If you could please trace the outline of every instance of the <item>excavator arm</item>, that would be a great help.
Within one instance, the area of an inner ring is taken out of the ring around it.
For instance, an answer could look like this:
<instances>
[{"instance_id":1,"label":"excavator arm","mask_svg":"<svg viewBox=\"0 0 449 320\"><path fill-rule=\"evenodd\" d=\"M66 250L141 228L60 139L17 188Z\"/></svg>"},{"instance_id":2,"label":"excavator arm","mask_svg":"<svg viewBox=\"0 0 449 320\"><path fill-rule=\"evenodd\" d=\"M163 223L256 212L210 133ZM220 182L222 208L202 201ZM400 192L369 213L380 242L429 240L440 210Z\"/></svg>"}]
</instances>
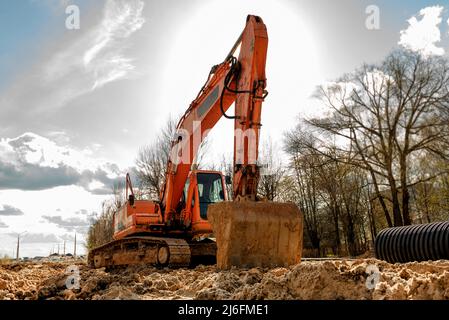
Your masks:
<instances>
[{"instance_id":1,"label":"excavator arm","mask_svg":"<svg viewBox=\"0 0 449 320\"><path fill-rule=\"evenodd\" d=\"M266 95L266 82L265 69L268 40L266 27L261 18L249 15L247 18L246 27L226 58L222 63L213 67L204 86L178 123L167 167L165 184L162 190L162 206L166 216L175 213L181 199L186 181L201 144L209 132L222 117L233 119L235 123L233 188L234 198L241 197L255 199L259 175L257 160L262 103ZM225 113L235 101L235 116L230 116ZM238 59L233 55L240 45L240 51Z\"/></svg>"}]
</instances>

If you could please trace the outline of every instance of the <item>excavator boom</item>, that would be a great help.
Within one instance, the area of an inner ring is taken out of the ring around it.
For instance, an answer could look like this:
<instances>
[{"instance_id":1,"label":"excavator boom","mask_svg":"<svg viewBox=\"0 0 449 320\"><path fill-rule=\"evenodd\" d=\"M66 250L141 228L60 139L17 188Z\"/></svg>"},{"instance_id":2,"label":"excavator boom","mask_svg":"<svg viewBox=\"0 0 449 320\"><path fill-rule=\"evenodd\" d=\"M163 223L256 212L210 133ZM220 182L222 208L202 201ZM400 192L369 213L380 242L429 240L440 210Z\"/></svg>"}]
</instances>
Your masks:
<instances>
[{"instance_id":1,"label":"excavator boom","mask_svg":"<svg viewBox=\"0 0 449 320\"><path fill-rule=\"evenodd\" d=\"M172 143L172 156L167 165L167 177L163 190L162 203L167 215L175 212L181 198L183 189L195 157L202 142L206 137L208 133L222 117L234 120L235 133L234 146L234 165L233 192L234 198L239 196L248 197L254 200L256 196L259 171L257 165L259 138L259 132L261 125L261 107L266 94L266 80L265 69L268 41L267 29L261 18L256 16L248 16L246 26L244 30L223 62L213 67L206 83L178 123L175 137ZM230 116L225 113L235 101L235 116ZM240 51L239 58L232 56L240 45Z\"/></svg>"}]
</instances>

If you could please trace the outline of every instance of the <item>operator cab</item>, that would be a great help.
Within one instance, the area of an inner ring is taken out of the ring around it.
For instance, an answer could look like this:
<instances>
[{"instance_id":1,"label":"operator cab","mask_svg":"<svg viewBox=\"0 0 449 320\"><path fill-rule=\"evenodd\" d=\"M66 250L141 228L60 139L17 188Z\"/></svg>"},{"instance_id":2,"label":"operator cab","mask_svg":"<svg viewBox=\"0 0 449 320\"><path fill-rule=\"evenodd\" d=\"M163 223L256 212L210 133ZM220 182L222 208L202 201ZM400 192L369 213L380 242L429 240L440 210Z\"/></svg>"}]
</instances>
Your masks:
<instances>
[{"instance_id":1,"label":"operator cab","mask_svg":"<svg viewBox=\"0 0 449 320\"><path fill-rule=\"evenodd\" d=\"M204 171L196 170L191 172L190 176L186 182L184 190L184 199L189 199L189 194L191 191L191 206L194 212L193 215L193 220L196 221L195 216L203 220L207 220L207 210L209 205L215 203L227 200L227 197L224 177L221 172L215 171Z\"/></svg>"},{"instance_id":2,"label":"operator cab","mask_svg":"<svg viewBox=\"0 0 449 320\"><path fill-rule=\"evenodd\" d=\"M200 211L200 217L205 220L207 220L207 209L210 203L215 203L220 202L225 200L224 191L223 181L221 173L214 173L198 172L197 175L198 195Z\"/></svg>"}]
</instances>

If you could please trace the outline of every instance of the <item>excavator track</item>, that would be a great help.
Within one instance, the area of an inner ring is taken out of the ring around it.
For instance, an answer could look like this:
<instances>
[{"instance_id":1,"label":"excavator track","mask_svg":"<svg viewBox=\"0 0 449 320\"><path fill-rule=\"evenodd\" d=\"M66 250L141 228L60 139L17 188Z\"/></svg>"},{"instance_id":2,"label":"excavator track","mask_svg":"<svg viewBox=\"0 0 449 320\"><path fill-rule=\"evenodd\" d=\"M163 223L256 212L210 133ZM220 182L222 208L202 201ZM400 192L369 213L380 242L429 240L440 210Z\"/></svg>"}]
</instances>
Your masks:
<instances>
[{"instance_id":1,"label":"excavator track","mask_svg":"<svg viewBox=\"0 0 449 320\"><path fill-rule=\"evenodd\" d=\"M166 238L146 236L140 236L136 237L131 237L113 241L91 250L88 256L88 263L90 267L95 268L134 265L152 265L158 267L180 268L190 266L193 261L198 261L198 258L211 257L215 257L216 249L216 244L212 241L189 243L186 240L174 238Z\"/></svg>"},{"instance_id":2,"label":"excavator track","mask_svg":"<svg viewBox=\"0 0 449 320\"><path fill-rule=\"evenodd\" d=\"M132 237L113 241L91 250L88 257L88 262L90 267L95 268L144 264L153 265L159 267L168 267L173 268L186 267L190 265L191 255L189 244L183 239L152 237L146 236L144 237Z\"/></svg>"}]
</instances>

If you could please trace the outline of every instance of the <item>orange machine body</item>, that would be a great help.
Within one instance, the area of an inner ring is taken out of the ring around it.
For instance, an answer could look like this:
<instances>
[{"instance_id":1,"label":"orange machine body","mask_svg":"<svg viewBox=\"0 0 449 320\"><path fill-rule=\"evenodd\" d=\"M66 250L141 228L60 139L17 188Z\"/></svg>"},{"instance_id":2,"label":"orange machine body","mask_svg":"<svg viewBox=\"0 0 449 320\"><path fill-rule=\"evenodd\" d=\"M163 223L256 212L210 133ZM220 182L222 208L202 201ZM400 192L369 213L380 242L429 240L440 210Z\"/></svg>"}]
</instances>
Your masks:
<instances>
[{"instance_id":1,"label":"orange machine body","mask_svg":"<svg viewBox=\"0 0 449 320\"><path fill-rule=\"evenodd\" d=\"M128 201L113 214L114 240L122 239L131 236L138 236L148 234L155 235L172 236L181 235L188 238L197 239L211 236L213 232L210 224L207 218L207 208L209 204L218 202L228 200L228 196L226 192L225 179L221 172L215 171L199 170L195 170L190 172L182 195L180 215L176 215L164 216L159 203L155 201L147 200L135 200L129 175L127 175L126 192L131 191L130 197L127 196Z\"/></svg>"}]
</instances>

